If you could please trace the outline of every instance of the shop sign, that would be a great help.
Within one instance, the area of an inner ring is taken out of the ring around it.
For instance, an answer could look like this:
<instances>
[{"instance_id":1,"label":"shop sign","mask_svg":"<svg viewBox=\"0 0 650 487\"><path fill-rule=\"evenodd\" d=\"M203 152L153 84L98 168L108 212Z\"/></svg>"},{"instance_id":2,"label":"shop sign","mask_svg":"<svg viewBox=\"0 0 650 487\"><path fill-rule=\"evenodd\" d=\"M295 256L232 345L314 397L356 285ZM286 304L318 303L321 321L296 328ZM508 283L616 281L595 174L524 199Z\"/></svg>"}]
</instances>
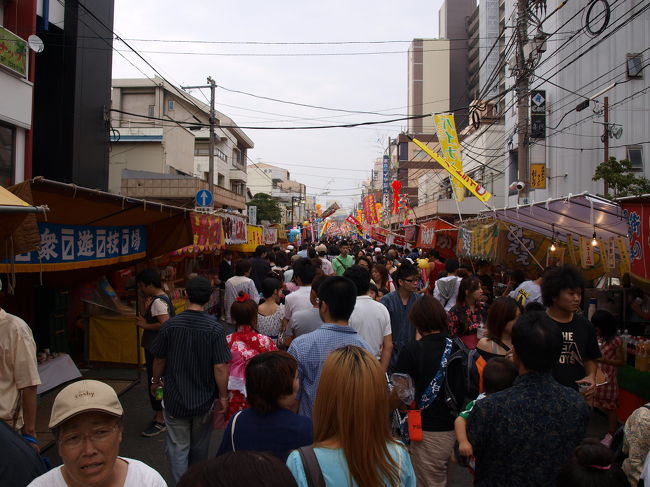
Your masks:
<instances>
[{"instance_id":1,"label":"shop sign","mask_svg":"<svg viewBox=\"0 0 650 487\"><path fill-rule=\"evenodd\" d=\"M7 29L0 27L0 65L18 74L23 77L27 77L28 48L27 42Z\"/></svg>"},{"instance_id":2,"label":"shop sign","mask_svg":"<svg viewBox=\"0 0 650 487\"><path fill-rule=\"evenodd\" d=\"M530 138L542 139L545 138L546 126L546 90L532 90L530 94L531 120L531 127Z\"/></svg>"},{"instance_id":3,"label":"shop sign","mask_svg":"<svg viewBox=\"0 0 650 487\"><path fill-rule=\"evenodd\" d=\"M18 272L67 270L108 265L120 262L124 262L145 257L147 248L147 231L145 226L130 226L110 227L66 225L43 222L39 222L38 226L41 239L41 244L38 250L15 256L14 261Z\"/></svg>"},{"instance_id":4,"label":"shop sign","mask_svg":"<svg viewBox=\"0 0 650 487\"><path fill-rule=\"evenodd\" d=\"M225 243L229 245L236 244L244 244L248 241L247 234L247 225L244 217L232 215L222 215L223 223L223 227L225 238Z\"/></svg>"},{"instance_id":5,"label":"shop sign","mask_svg":"<svg viewBox=\"0 0 650 487\"><path fill-rule=\"evenodd\" d=\"M647 279L650 275L650 247L649 241L650 237L650 208L644 204L623 202L623 216L628 222L629 257L627 263L621 262L625 265L629 265L632 274Z\"/></svg>"},{"instance_id":6,"label":"shop sign","mask_svg":"<svg viewBox=\"0 0 650 487\"><path fill-rule=\"evenodd\" d=\"M270 227L266 227L263 229L263 233L264 245L271 245L276 244L278 240L277 237L277 229L275 228Z\"/></svg>"},{"instance_id":7,"label":"shop sign","mask_svg":"<svg viewBox=\"0 0 650 487\"><path fill-rule=\"evenodd\" d=\"M247 241L243 244L238 244L230 246L231 249L242 252L246 252L250 253L254 252L257 247L264 244L264 239L263 228L259 226L247 225Z\"/></svg>"},{"instance_id":8,"label":"shop sign","mask_svg":"<svg viewBox=\"0 0 650 487\"><path fill-rule=\"evenodd\" d=\"M585 238L584 236L580 236L579 239L580 250L581 268L588 268L593 266L595 262L594 252L594 248L592 244L590 239Z\"/></svg>"},{"instance_id":9,"label":"shop sign","mask_svg":"<svg viewBox=\"0 0 650 487\"><path fill-rule=\"evenodd\" d=\"M545 189L547 176L546 175L546 164L530 164L530 189Z\"/></svg>"}]
</instances>

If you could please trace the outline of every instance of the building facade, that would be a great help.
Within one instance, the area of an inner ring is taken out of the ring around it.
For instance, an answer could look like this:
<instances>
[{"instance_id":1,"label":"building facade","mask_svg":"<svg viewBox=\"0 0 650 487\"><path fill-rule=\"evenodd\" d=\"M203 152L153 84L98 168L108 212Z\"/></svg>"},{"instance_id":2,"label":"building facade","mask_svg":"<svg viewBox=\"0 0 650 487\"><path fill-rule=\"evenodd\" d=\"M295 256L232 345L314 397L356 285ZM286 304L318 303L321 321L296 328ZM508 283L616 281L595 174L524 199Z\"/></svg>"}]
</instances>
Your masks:
<instances>
[{"instance_id":1,"label":"building facade","mask_svg":"<svg viewBox=\"0 0 650 487\"><path fill-rule=\"evenodd\" d=\"M256 163L248 165L248 188L253 196L258 193L266 193L279 203L282 215L282 225L299 225L309 217L309 211L315 210L315 202L313 198L308 198L306 194L306 185L290 179L290 172L283 168L269 164L261 163Z\"/></svg>"},{"instance_id":2,"label":"building facade","mask_svg":"<svg viewBox=\"0 0 650 487\"><path fill-rule=\"evenodd\" d=\"M174 196L184 200L188 195L175 195L167 192L157 193L154 187L146 189L145 194L132 194L134 186L123 176L132 174L124 171L136 171L170 176L178 175L179 187L187 186L187 177L205 181L208 188L209 160L209 106L157 77L152 79L113 79L112 102L112 126L109 188L111 192L170 201ZM253 148L253 141L227 116L217 111L217 124L226 127L216 129L214 157L215 177L212 190L215 196L215 206L244 210L247 175L245 162L248 149ZM162 180L152 176L152 181Z\"/></svg>"}]
</instances>

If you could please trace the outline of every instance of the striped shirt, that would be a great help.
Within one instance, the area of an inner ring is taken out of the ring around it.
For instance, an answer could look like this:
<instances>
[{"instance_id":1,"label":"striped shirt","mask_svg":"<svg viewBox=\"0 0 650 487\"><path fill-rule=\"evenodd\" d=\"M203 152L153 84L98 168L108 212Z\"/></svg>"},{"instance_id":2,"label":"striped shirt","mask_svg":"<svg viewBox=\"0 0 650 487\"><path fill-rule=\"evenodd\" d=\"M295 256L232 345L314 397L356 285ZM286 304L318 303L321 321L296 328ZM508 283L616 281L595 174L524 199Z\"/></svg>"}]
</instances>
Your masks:
<instances>
[{"instance_id":1,"label":"striped shirt","mask_svg":"<svg viewBox=\"0 0 650 487\"><path fill-rule=\"evenodd\" d=\"M234 276L226 281L224 296L224 309L227 323L232 323L230 312L230 308L238 296L239 292L243 292L249 294L252 300L259 303L259 294L252 279L244 276Z\"/></svg>"},{"instance_id":2,"label":"striped shirt","mask_svg":"<svg viewBox=\"0 0 650 487\"><path fill-rule=\"evenodd\" d=\"M313 406L324 362L331 352L339 348L349 345L355 345L372 352L370 347L364 339L351 327L326 323L313 332L302 335L292 341L288 352L296 358L299 364L298 371L300 382L299 398L300 402L299 414L311 418Z\"/></svg>"},{"instance_id":3,"label":"striped shirt","mask_svg":"<svg viewBox=\"0 0 650 487\"><path fill-rule=\"evenodd\" d=\"M164 374L164 407L171 416L182 418L203 415L210 410L217 394L217 387L214 374L214 365L228 362L231 357L224 330L214 317L204 312L187 310L164 323L151 347L152 354L157 358L166 359Z\"/></svg>"}]
</instances>

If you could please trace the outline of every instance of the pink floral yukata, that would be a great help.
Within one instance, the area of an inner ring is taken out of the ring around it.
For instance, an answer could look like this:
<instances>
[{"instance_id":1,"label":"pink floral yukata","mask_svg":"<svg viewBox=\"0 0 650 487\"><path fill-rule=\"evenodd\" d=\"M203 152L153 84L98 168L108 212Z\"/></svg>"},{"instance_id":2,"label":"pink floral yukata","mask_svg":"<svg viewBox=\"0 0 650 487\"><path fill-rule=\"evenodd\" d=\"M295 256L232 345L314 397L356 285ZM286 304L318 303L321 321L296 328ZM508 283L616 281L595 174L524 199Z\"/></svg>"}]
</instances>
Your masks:
<instances>
[{"instance_id":1,"label":"pink floral yukata","mask_svg":"<svg viewBox=\"0 0 650 487\"><path fill-rule=\"evenodd\" d=\"M246 400L245 373L246 366L251 359L257 355L263 353L278 350L272 339L256 332L249 325L244 325L239 327L236 332L227 336L226 339L231 351L231 359L229 363L230 368L228 384L229 398L229 408L226 419L227 420L238 411L249 407Z\"/></svg>"}]
</instances>

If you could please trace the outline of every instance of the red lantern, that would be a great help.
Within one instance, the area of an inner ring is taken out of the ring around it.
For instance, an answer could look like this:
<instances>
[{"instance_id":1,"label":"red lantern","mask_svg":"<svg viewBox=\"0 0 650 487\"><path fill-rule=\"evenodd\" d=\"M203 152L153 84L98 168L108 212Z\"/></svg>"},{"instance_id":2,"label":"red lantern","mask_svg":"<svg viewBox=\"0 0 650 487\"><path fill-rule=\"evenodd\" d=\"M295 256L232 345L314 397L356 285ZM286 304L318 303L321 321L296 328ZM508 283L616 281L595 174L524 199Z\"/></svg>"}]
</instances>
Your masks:
<instances>
[{"instance_id":1,"label":"red lantern","mask_svg":"<svg viewBox=\"0 0 650 487\"><path fill-rule=\"evenodd\" d=\"M397 214L399 210L399 201L400 195L399 193L402 186L402 183L398 180L396 180L391 183L391 185L393 189L393 199L392 212L393 214Z\"/></svg>"}]
</instances>

